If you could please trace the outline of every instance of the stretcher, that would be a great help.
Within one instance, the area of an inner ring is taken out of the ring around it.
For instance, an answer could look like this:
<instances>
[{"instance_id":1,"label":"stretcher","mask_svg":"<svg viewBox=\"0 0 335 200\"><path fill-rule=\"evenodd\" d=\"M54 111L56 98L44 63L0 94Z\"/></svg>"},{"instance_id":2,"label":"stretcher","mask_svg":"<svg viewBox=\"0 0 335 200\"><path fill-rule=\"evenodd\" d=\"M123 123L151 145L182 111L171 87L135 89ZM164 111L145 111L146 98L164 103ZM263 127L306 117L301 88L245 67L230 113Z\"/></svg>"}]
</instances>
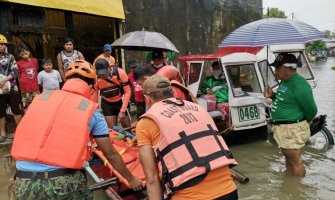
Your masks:
<instances>
[{"instance_id":1,"label":"stretcher","mask_svg":"<svg viewBox=\"0 0 335 200\"><path fill-rule=\"evenodd\" d=\"M98 148L96 144L93 144L93 150L92 157L89 163L89 168L91 168L93 174L101 180L96 180L97 184L90 186L91 191L100 189L104 189L107 195L112 199L123 199L127 200L144 199L147 197L146 191L144 190L136 192L129 188L129 185L126 179L123 177L113 167L107 160L100 149ZM127 167L133 175L139 177L145 183L145 177L143 169L140 163L139 156L139 152L137 147L133 144L133 140L134 135L121 129L114 127L110 132L110 138L114 146L121 156Z\"/></svg>"}]
</instances>

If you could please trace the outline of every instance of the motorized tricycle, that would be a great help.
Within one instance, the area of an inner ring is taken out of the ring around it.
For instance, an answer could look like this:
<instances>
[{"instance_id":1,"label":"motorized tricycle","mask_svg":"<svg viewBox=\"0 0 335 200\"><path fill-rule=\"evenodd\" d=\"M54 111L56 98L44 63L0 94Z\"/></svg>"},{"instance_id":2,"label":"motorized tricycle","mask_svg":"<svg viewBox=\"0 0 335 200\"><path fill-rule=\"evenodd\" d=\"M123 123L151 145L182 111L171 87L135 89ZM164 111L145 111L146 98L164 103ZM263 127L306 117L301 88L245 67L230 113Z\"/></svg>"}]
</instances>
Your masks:
<instances>
[{"instance_id":1,"label":"motorized tricycle","mask_svg":"<svg viewBox=\"0 0 335 200\"><path fill-rule=\"evenodd\" d=\"M275 91L279 83L274 74L274 69L267 64L273 62L276 56L282 52L292 53L297 57L299 66L297 70L310 84L314 89L316 82L312 70L306 58L305 48L302 44L293 45L278 45L263 47L229 47L219 48L215 53L211 54L187 55L178 59L179 64L178 66L185 80L186 85L193 94L197 94L197 99L200 105L206 109L208 108L208 103L199 89L205 78L212 74L211 65L214 61L218 61L223 72L228 90L228 97L229 114L227 120L222 120L222 113L218 111L209 111L226 141L229 144L243 143L257 139L266 139L271 131L270 118L270 106L265 102L265 98L262 92L265 86L271 86ZM334 143L332 135L326 127L324 123L318 132L322 132L325 136L329 145Z\"/></svg>"}]
</instances>

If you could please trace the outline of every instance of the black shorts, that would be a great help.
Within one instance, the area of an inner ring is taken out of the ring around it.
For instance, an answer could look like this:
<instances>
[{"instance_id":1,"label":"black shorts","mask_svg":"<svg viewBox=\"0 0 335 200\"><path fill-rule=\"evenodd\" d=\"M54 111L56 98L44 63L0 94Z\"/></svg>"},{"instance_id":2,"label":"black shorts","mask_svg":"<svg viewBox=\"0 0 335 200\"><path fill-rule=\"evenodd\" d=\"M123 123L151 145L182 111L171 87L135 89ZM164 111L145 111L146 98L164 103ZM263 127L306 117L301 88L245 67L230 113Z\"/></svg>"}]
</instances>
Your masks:
<instances>
[{"instance_id":1,"label":"black shorts","mask_svg":"<svg viewBox=\"0 0 335 200\"><path fill-rule=\"evenodd\" d=\"M234 191L230 193L215 199L216 200L238 200L238 195L237 190L234 190Z\"/></svg>"},{"instance_id":2,"label":"black shorts","mask_svg":"<svg viewBox=\"0 0 335 200\"><path fill-rule=\"evenodd\" d=\"M121 109L122 105L122 100L115 102L109 102L105 100L102 97L101 102L101 108L103 112L103 115L106 116L117 116L119 113Z\"/></svg>"},{"instance_id":3,"label":"black shorts","mask_svg":"<svg viewBox=\"0 0 335 200\"><path fill-rule=\"evenodd\" d=\"M9 105L13 114L16 115L20 115L22 114L21 107L21 98L19 92L12 90L7 94L4 94L0 95L0 118L1 118L5 117L6 113L6 110L8 106Z\"/></svg>"}]
</instances>

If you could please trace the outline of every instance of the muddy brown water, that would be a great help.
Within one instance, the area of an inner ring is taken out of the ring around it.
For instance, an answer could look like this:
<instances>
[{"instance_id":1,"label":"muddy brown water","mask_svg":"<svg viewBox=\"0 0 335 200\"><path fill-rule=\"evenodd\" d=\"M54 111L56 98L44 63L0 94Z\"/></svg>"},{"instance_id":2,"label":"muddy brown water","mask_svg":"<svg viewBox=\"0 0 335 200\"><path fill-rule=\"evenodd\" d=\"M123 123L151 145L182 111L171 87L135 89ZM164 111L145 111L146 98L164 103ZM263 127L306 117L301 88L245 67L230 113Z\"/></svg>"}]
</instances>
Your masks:
<instances>
[{"instance_id":1,"label":"muddy brown water","mask_svg":"<svg viewBox=\"0 0 335 200\"><path fill-rule=\"evenodd\" d=\"M312 199L323 200L335 200L335 147L324 146L324 138L320 133L304 148L303 159L306 166L307 175L303 178L297 178L285 176L285 161L277 147L268 141L261 141L230 147L239 164L237 170L250 178L250 182L244 185L237 183L240 199L251 200L265 199L270 200L308 200ZM319 110L318 114L328 114L327 120L328 127L334 134L335 130L335 71L331 70L331 67L335 66L335 58L330 58L325 62L320 62L312 64L313 70L318 81L317 87L313 91ZM7 153L9 148L5 146L0 146L0 199L3 200L7 199L7 189L9 176L4 169L5 159L2 157ZM104 195L97 195L95 199L105 199Z\"/></svg>"}]
</instances>

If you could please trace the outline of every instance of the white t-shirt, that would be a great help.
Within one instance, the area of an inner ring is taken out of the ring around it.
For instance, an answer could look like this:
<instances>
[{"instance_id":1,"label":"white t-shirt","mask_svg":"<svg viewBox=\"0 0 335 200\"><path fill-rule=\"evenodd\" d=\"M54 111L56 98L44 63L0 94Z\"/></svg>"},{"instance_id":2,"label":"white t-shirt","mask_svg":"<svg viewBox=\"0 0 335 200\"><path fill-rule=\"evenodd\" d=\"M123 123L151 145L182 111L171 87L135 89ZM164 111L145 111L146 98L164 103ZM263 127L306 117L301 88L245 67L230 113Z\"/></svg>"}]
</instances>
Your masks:
<instances>
[{"instance_id":1,"label":"white t-shirt","mask_svg":"<svg viewBox=\"0 0 335 200\"><path fill-rule=\"evenodd\" d=\"M63 82L62 81L60 74L58 71L53 69L50 73L49 71L49 73L43 70L44 71L39 72L38 77L38 84L43 86L43 91L44 92L52 90L59 90L59 83Z\"/></svg>"}]
</instances>

